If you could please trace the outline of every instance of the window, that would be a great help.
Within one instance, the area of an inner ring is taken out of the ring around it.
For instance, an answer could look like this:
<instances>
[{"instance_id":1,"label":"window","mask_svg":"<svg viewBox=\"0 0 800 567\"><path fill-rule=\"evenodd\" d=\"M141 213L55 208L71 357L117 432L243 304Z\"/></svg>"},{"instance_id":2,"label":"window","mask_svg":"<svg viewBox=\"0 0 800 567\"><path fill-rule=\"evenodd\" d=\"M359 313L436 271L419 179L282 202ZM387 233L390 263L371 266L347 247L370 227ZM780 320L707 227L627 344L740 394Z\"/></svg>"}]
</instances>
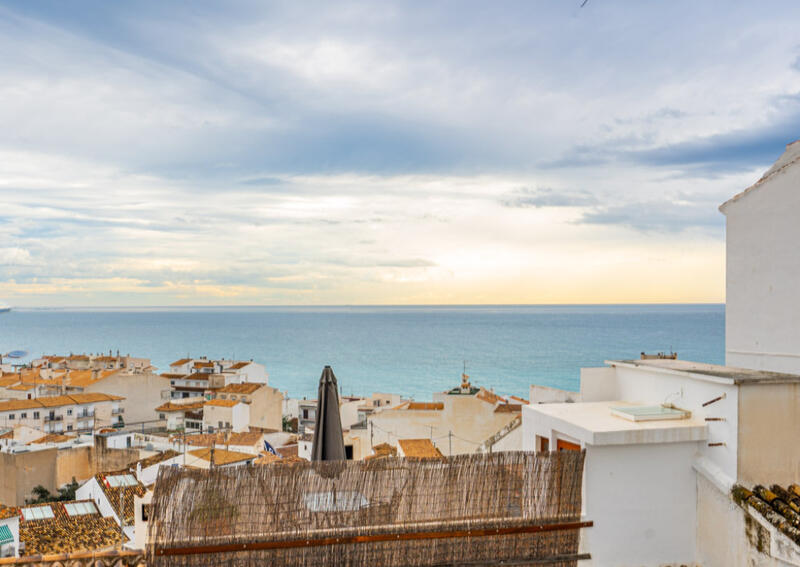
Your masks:
<instances>
[{"instance_id":1,"label":"window","mask_svg":"<svg viewBox=\"0 0 800 567\"><path fill-rule=\"evenodd\" d=\"M76 502L64 504L65 511L70 517L76 516L92 514L96 514L97 510L94 504L90 502Z\"/></svg>"},{"instance_id":2,"label":"window","mask_svg":"<svg viewBox=\"0 0 800 567\"><path fill-rule=\"evenodd\" d=\"M67 409L67 415L70 416L73 414L73 410L71 409Z\"/></svg>"},{"instance_id":3,"label":"window","mask_svg":"<svg viewBox=\"0 0 800 567\"><path fill-rule=\"evenodd\" d=\"M165 418L165 414L164 413L160 413L159 415L159 419L162 420L166 419Z\"/></svg>"},{"instance_id":4,"label":"window","mask_svg":"<svg viewBox=\"0 0 800 567\"><path fill-rule=\"evenodd\" d=\"M68 426L67 424L67 431L72 431L73 429L73 425L69 424Z\"/></svg>"},{"instance_id":5,"label":"window","mask_svg":"<svg viewBox=\"0 0 800 567\"><path fill-rule=\"evenodd\" d=\"M36 411L33 414L33 418L38 420L39 418L40 420L40 412Z\"/></svg>"},{"instance_id":6,"label":"window","mask_svg":"<svg viewBox=\"0 0 800 567\"><path fill-rule=\"evenodd\" d=\"M231 428L229 427L231 427L229 422L225 422L225 427L229 429Z\"/></svg>"},{"instance_id":7,"label":"window","mask_svg":"<svg viewBox=\"0 0 800 567\"><path fill-rule=\"evenodd\" d=\"M27 419L27 413L23 412L22 414L21 412L20 419Z\"/></svg>"},{"instance_id":8,"label":"window","mask_svg":"<svg viewBox=\"0 0 800 567\"><path fill-rule=\"evenodd\" d=\"M10 420L14 420L15 418L15 414L9 414L9 415L8 419Z\"/></svg>"},{"instance_id":9,"label":"window","mask_svg":"<svg viewBox=\"0 0 800 567\"><path fill-rule=\"evenodd\" d=\"M221 397L221 399L227 399L227 395L223 394L219 397Z\"/></svg>"},{"instance_id":10,"label":"window","mask_svg":"<svg viewBox=\"0 0 800 567\"><path fill-rule=\"evenodd\" d=\"M222 421L218 421L218 428L221 429L223 428L223 423Z\"/></svg>"},{"instance_id":11,"label":"window","mask_svg":"<svg viewBox=\"0 0 800 567\"><path fill-rule=\"evenodd\" d=\"M105 479L108 486L113 488L120 487L135 486L139 483L134 476L129 474L122 475L109 476Z\"/></svg>"},{"instance_id":12,"label":"window","mask_svg":"<svg viewBox=\"0 0 800 567\"><path fill-rule=\"evenodd\" d=\"M146 522L149 521L150 504L143 503L142 506L141 511L141 515L142 521Z\"/></svg>"},{"instance_id":13,"label":"window","mask_svg":"<svg viewBox=\"0 0 800 567\"><path fill-rule=\"evenodd\" d=\"M353 446L351 445L347 445L346 444L345 449L346 460L353 460Z\"/></svg>"},{"instance_id":14,"label":"window","mask_svg":"<svg viewBox=\"0 0 800 567\"><path fill-rule=\"evenodd\" d=\"M537 435L536 440L537 450L543 452L549 452L549 438L542 436Z\"/></svg>"},{"instance_id":15,"label":"window","mask_svg":"<svg viewBox=\"0 0 800 567\"><path fill-rule=\"evenodd\" d=\"M309 413L308 409L303 409L302 412L303 419L307 420L308 418L309 420Z\"/></svg>"},{"instance_id":16,"label":"window","mask_svg":"<svg viewBox=\"0 0 800 567\"><path fill-rule=\"evenodd\" d=\"M23 516L26 521L46 519L55 518L51 506L41 506L39 507L23 508L22 511Z\"/></svg>"}]
</instances>

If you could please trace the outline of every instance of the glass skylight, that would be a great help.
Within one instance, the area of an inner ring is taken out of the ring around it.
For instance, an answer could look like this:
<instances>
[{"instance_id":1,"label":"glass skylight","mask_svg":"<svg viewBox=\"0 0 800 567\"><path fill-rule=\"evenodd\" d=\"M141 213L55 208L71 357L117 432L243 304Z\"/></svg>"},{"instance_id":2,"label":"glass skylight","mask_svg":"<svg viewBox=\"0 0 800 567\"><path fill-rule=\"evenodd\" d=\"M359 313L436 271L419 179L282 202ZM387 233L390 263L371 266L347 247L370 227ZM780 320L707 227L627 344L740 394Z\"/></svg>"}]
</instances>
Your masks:
<instances>
[{"instance_id":1,"label":"glass skylight","mask_svg":"<svg viewBox=\"0 0 800 567\"><path fill-rule=\"evenodd\" d=\"M77 516L98 513L93 503L87 502L76 502L72 503L65 504L65 510L69 516Z\"/></svg>"},{"instance_id":2,"label":"glass skylight","mask_svg":"<svg viewBox=\"0 0 800 567\"><path fill-rule=\"evenodd\" d=\"M686 419L690 417L692 413L679 409L666 406L623 406L619 407L610 407L611 414L634 422L647 421Z\"/></svg>"},{"instance_id":3,"label":"glass skylight","mask_svg":"<svg viewBox=\"0 0 800 567\"><path fill-rule=\"evenodd\" d=\"M39 507L23 508L22 511L23 516L26 521L48 519L55 518L51 506L40 506Z\"/></svg>"},{"instance_id":4,"label":"glass skylight","mask_svg":"<svg viewBox=\"0 0 800 567\"><path fill-rule=\"evenodd\" d=\"M121 487L134 486L139 484L133 475L125 474L127 475L107 476L106 480L109 486L113 488Z\"/></svg>"}]
</instances>

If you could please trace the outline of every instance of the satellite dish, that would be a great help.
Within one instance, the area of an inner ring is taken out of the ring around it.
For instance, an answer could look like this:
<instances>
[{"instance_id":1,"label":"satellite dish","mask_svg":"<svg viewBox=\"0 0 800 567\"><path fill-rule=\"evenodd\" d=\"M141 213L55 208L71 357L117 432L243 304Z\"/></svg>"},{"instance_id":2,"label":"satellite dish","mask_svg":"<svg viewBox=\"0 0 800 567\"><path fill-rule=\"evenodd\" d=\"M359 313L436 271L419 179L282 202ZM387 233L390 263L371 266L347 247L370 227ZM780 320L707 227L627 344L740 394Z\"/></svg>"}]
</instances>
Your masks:
<instances>
[{"instance_id":1,"label":"satellite dish","mask_svg":"<svg viewBox=\"0 0 800 567\"><path fill-rule=\"evenodd\" d=\"M27 356L28 352L23 350L15 350L6 354L5 356L9 358L15 359L22 358L26 356Z\"/></svg>"}]
</instances>

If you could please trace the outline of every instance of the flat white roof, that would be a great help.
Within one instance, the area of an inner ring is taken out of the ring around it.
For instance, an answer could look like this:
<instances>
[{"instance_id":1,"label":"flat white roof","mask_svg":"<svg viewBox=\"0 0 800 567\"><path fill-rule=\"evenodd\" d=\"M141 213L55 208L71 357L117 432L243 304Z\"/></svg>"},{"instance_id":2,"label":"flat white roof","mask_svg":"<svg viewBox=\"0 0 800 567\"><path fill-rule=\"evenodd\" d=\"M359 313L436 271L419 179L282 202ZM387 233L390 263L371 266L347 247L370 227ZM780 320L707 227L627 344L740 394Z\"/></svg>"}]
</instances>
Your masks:
<instances>
[{"instance_id":1,"label":"flat white roof","mask_svg":"<svg viewBox=\"0 0 800 567\"><path fill-rule=\"evenodd\" d=\"M643 360L635 359L633 360L609 360L605 361L607 365L647 369L661 372L686 376L696 379L717 383L742 385L747 384L794 383L800 382L800 375L719 365L682 360L666 359L651 359Z\"/></svg>"},{"instance_id":2,"label":"flat white roof","mask_svg":"<svg viewBox=\"0 0 800 567\"><path fill-rule=\"evenodd\" d=\"M612 408L629 407L644 405L625 401L606 401L602 402L533 404L524 407L522 412L536 412L536 423L591 445L627 445L701 441L707 439L707 426L705 421L695 418L659 421L631 421L614 415Z\"/></svg>"}]
</instances>

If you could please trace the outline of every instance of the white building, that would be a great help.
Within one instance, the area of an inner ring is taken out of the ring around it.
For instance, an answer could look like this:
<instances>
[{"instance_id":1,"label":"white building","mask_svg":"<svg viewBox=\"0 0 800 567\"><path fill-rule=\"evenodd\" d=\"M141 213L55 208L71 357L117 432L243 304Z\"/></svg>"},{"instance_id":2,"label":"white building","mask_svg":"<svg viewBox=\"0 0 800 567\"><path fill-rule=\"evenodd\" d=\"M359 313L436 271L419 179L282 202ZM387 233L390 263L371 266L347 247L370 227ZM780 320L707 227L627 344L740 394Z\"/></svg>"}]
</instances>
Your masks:
<instances>
[{"instance_id":1,"label":"white building","mask_svg":"<svg viewBox=\"0 0 800 567\"><path fill-rule=\"evenodd\" d=\"M0 558L13 557L18 556L19 544L19 510L15 508L0 506Z\"/></svg>"},{"instance_id":2,"label":"white building","mask_svg":"<svg viewBox=\"0 0 800 567\"><path fill-rule=\"evenodd\" d=\"M730 365L800 374L800 341L797 322L800 318L800 303L797 298L800 269L797 245L799 234L797 216L800 211L800 141L788 145L785 152L758 182L722 205L719 209L726 215L727 269L726 328L726 363Z\"/></svg>"},{"instance_id":3,"label":"white building","mask_svg":"<svg viewBox=\"0 0 800 567\"><path fill-rule=\"evenodd\" d=\"M800 518L790 507L800 508L800 485L796 496L780 487L794 487L800 480L800 364L800 311L793 292L800 288L800 266L793 245L800 240L800 226L793 219L800 217L800 147L795 143L759 183L720 207L728 217L727 367L665 358L607 362L607 367L582 369L580 392L561 402L558 393L532 389L532 403L523 408L523 445L528 450L585 449L584 513L595 525L582 533L581 549L593 555L587 565L622 566L702 565L724 567L735 565L782 566L800 564ZM757 497L737 486L753 487Z\"/></svg>"},{"instance_id":4,"label":"white building","mask_svg":"<svg viewBox=\"0 0 800 567\"><path fill-rule=\"evenodd\" d=\"M135 541L135 529L134 498L143 496L146 491L145 487L133 474L125 472L118 472L114 473L98 473L76 490L76 500L92 500L103 517L113 518L116 523L121 526L123 532L130 542Z\"/></svg>"}]
</instances>

